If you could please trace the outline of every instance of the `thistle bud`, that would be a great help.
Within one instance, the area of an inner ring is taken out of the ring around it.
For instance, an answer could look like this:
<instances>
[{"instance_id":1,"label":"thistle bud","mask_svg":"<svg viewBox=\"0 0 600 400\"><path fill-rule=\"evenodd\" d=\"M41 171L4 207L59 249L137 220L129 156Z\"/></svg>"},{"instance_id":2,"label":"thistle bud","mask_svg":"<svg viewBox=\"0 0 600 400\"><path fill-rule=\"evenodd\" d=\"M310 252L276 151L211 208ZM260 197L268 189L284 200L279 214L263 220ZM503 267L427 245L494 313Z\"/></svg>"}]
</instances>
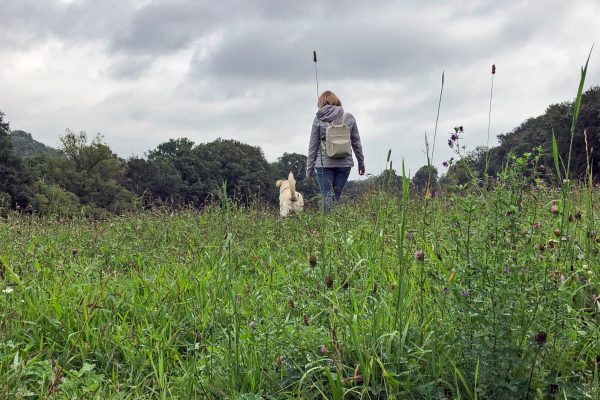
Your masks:
<instances>
[{"instance_id":1,"label":"thistle bud","mask_svg":"<svg viewBox=\"0 0 600 400\"><path fill-rule=\"evenodd\" d=\"M496 67L494 63L492 66L492 74L495 74L496 71Z\"/></svg>"},{"instance_id":2,"label":"thistle bud","mask_svg":"<svg viewBox=\"0 0 600 400\"><path fill-rule=\"evenodd\" d=\"M311 267L315 267L317 264L317 260L316 256L312 255L309 258L309 264Z\"/></svg>"},{"instance_id":3,"label":"thistle bud","mask_svg":"<svg viewBox=\"0 0 600 400\"><path fill-rule=\"evenodd\" d=\"M414 254L415 259L419 261L423 261L424 257L424 251L419 249L417 249Z\"/></svg>"},{"instance_id":4,"label":"thistle bud","mask_svg":"<svg viewBox=\"0 0 600 400\"><path fill-rule=\"evenodd\" d=\"M316 50L313 50L313 60L316 64L317 60L317 57Z\"/></svg>"}]
</instances>

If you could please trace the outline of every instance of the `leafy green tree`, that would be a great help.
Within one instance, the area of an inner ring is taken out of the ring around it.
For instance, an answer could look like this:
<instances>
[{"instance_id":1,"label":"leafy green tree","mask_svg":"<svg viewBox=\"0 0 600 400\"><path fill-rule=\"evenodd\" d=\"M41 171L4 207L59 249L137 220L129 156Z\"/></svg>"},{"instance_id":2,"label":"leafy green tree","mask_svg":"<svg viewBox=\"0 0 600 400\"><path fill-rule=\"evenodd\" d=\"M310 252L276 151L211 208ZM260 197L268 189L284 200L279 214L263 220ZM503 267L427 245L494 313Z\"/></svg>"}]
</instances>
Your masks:
<instances>
[{"instance_id":1,"label":"leafy green tree","mask_svg":"<svg viewBox=\"0 0 600 400\"><path fill-rule=\"evenodd\" d=\"M316 181L317 180L306 180L306 155L295 153L284 153L276 162L271 164L274 175L276 179L286 179L291 171L293 173L296 181L296 189L303 194L304 198L309 199L320 193Z\"/></svg>"},{"instance_id":2,"label":"leafy green tree","mask_svg":"<svg viewBox=\"0 0 600 400\"><path fill-rule=\"evenodd\" d=\"M30 180L29 174L24 170L21 158L15 153L9 135L9 123L4 121L4 113L0 112L0 194L3 199L3 204L10 197L11 206L25 207L29 204L30 198L30 191L28 187Z\"/></svg>"},{"instance_id":3,"label":"leafy green tree","mask_svg":"<svg viewBox=\"0 0 600 400\"><path fill-rule=\"evenodd\" d=\"M426 190L429 179L430 179L431 189L437 187L438 175L437 169L433 166L424 165L417 171L412 179L413 186L419 190ZM431 176L429 175L431 171Z\"/></svg>"},{"instance_id":4,"label":"leafy green tree","mask_svg":"<svg viewBox=\"0 0 600 400\"><path fill-rule=\"evenodd\" d=\"M53 157L46 155L31 158L29 162L38 179L36 187L38 196L36 203L42 211L51 208L51 200L48 196L48 192L57 193L55 185L65 192L59 194L72 200L71 194L75 194L80 203L90 215L102 215L101 210L114 213L121 213L134 208L134 196L120 184L123 173L123 165L107 144L103 143L99 135L89 143L86 132L75 133L67 130L66 134L60 137L61 147L64 157ZM50 205L45 205L44 196L48 199Z\"/></svg>"}]
</instances>

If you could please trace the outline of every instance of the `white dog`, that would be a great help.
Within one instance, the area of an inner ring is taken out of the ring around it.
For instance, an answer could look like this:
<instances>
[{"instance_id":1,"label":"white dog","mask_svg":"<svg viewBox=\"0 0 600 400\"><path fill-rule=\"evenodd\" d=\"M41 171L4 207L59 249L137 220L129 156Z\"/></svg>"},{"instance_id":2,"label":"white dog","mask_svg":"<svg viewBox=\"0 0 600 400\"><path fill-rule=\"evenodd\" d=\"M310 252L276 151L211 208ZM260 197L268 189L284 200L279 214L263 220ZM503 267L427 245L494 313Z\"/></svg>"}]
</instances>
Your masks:
<instances>
[{"instance_id":1,"label":"white dog","mask_svg":"<svg viewBox=\"0 0 600 400\"><path fill-rule=\"evenodd\" d=\"M298 212L303 210L304 203L302 194L295 190L296 182L292 172L290 172L287 180L276 180L276 186L280 188L280 193L279 197L280 205L280 215L284 217L288 216L290 212Z\"/></svg>"}]
</instances>

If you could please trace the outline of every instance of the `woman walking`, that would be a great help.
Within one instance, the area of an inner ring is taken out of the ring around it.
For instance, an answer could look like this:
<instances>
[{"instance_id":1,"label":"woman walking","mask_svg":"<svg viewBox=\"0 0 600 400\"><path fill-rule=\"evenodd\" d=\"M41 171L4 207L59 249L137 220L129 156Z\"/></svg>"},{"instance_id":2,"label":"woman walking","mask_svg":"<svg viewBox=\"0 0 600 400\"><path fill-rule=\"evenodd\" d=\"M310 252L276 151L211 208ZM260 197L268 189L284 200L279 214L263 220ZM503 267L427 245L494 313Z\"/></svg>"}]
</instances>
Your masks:
<instances>
[{"instance_id":1,"label":"woman walking","mask_svg":"<svg viewBox=\"0 0 600 400\"><path fill-rule=\"evenodd\" d=\"M364 158L359 133L355 119L352 114L344 112L341 101L334 93L328 90L320 95L318 101L318 110L313 121L309 145L306 170L308 178L312 178L316 170L320 190L325 202L325 208L330 208L334 202L338 203L354 163L352 151L357 159L359 175L364 175L365 171ZM333 135L333 127L341 127L337 132L349 131L349 145L347 151L334 143L344 143L343 136L338 136L341 140L335 141L327 137L328 131Z\"/></svg>"}]
</instances>

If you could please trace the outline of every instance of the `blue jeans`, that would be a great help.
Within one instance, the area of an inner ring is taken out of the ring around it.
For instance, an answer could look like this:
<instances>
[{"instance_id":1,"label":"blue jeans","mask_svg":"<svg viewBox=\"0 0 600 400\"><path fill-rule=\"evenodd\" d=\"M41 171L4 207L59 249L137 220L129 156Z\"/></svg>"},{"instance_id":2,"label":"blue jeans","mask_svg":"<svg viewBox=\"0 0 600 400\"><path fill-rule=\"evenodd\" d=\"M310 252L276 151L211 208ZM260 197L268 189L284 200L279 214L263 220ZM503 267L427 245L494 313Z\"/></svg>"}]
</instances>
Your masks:
<instances>
[{"instance_id":1,"label":"blue jeans","mask_svg":"<svg viewBox=\"0 0 600 400\"><path fill-rule=\"evenodd\" d=\"M343 189L348 179L352 167L326 167L324 168L316 168L317 176L319 183L320 192L324 199L325 203L325 208L330 208L334 201L339 202Z\"/></svg>"}]
</instances>

